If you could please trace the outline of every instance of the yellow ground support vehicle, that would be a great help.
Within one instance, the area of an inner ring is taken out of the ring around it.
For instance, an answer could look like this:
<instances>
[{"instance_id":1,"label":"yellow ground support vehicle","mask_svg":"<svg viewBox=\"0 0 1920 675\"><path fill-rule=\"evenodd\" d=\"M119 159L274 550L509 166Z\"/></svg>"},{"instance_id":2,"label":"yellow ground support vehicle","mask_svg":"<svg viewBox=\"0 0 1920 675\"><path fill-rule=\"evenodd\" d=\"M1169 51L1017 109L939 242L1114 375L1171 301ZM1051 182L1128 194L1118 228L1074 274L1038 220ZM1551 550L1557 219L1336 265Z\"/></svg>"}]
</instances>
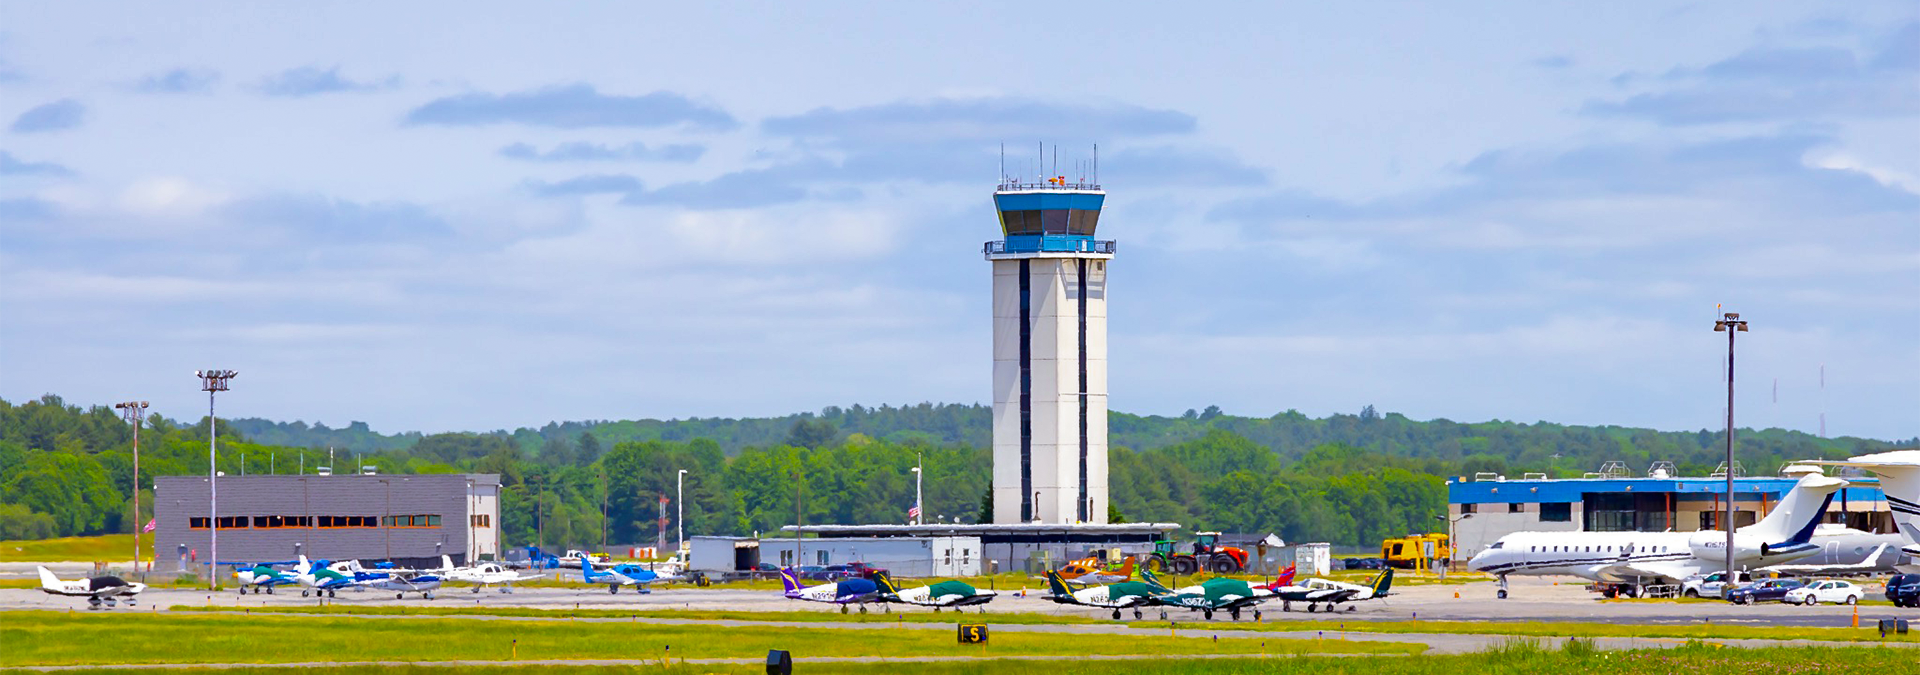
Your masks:
<instances>
[{"instance_id":1,"label":"yellow ground support vehicle","mask_svg":"<svg viewBox=\"0 0 1920 675\"><path fill-rule=\"evenodd\" d=\"M1381 557L1388 566L1405 569L1424 569L1432 559L1451 559L1451 552L1448 536L1442 532L1431 534L1413 534L1403 538L1385 539L1382 544ZM1431 551L1427 548L1431 542Z\"/></svg>"}]
</instances>

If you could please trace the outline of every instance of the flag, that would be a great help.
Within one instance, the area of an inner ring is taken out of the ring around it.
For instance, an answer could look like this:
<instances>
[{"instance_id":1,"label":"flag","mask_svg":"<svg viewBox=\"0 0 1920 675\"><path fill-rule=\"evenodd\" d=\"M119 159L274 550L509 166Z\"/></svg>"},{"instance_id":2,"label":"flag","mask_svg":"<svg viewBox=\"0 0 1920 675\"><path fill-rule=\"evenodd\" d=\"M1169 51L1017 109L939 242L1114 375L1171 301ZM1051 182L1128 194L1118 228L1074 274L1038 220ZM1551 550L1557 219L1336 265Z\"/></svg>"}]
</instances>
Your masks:
<instances>
[{"instance_id":1,"label":"flag","mask_svg":"<svg viewBox=\"0 0 1920 675\"><path fill-rule=\"evenodd\" d=\"M156 519L151 519L142 529L143 532L148 533L152 533L156 528Z\"/></svg>"},{"instance_id":2,"label":"flag","mask_svg":"<svg viewBox=\"0 0 1920 675\"><path fill-rule=\"evenodd\" d=\"M921 511L920 507L916 505L912 507L908 510L908 515L910 519L916 519L920 517Z\"/></svg>"}]
</instances>

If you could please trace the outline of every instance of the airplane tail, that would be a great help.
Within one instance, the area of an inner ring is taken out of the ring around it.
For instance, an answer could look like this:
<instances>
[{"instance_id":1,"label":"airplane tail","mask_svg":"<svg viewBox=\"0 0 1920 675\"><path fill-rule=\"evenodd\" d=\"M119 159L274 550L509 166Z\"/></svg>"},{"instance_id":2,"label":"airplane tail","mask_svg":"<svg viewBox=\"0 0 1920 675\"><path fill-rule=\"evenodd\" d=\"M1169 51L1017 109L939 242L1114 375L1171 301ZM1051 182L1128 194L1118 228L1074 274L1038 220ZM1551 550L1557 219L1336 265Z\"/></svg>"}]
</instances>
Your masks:
<instances>
[{"instance_id":1,"label":"airplane tail","mask_svg":"<svg viewBox=\"0 0 1920 675\"><path fill-rule=\"evenodd\" d=\"M800 582L795 568L788 567L781 570L781 576L785 591L789 593L799 591L804 587Z\"/></svg>"},{"instance_id":2,"label":"airplane tail","mask_svg":"<svg viewBox=\"0 0 1920 675\"><path fill-rule=\"evenodd\" d=\"M1051 594L1057 597L1072 598L1072 592L1057 571L1047 571L1047 578Z\"/></svg>"},{"instance_id":3,"label":"airplane tail","mask_svg":"<svg viewBox=\"0 0 1920 675\"><path fill-rule=\"evenodd\" d=\"M590 559L583 557L580 560L580 565L582 572L583 581L592 582L596 580L596 574L592 567Z\"/></svg>"},{"instance_id":4,"label":"airplane tail","mask_svg":"<svg viewBox=\"0 0 1920 675\"><path fill-rule=\"evenodd\" d=\"M887 572L883 571L878 571L874 573L872 580L875 584L881 597L898 597L899 590Z\"/></svg>"},{"instance_id":5,"label":"airplane tail","mask_svg":"<svg viewBox=\"0 0 1920 675\"><path fill-rule=\"evenodd\" d=\"M1296 575L1297 565L1290 565L1277 575L1270 587L1279 587L1291 585Z\"/></svg>"},{"instance_id":6,"label":"airplane tail","mask_svg":"<svg viewBox=\"0 0 1920 675\"><path fill-rule=\"evenodd\" d=\"M1795 485L1768 514L1755 524L1741 529L1742 533L1758 537L1763 545L1763 555L1788 552L1780 549L1808 547L1812 533L1827 509L1835 492L1848 484L1847 480L1826 476L1814 467L1797 466L1789 467L1788 471L1805 473Z\"/></svg>"},{"instance_id":7,"label":"airplane tail","mask_svg":"<svg viewBox=\"0 0 1920 675\"><path fill-rule=\"evenodd\" d=\"M49 591L54 591L58 589L62 583L60 579L44 566L37 566L37 571L42 584L42 588Z\"/></svg>"},{"instance_id":8,"label":"airplane tail","mask_svg":"<svg viewBox=\"0 0 1920 675\"><path fill-rule=\"evenodd\" d=\"M1864 468L1870 470L1879 478L1882 490L1897 527L1910 548L1920 543L1920 450L1902 450L1857 456L1844 461L1805 462L1811 464Z\"/></svg>"},{"instance_id":9,"label":"airplane tail","mask_svg":"<svg viewBox=\"0 0 1920 675\"><path fill-rule=\"evenodd\" d=\"M1127 556L1122 566L1118 571L1123 581L1131 579L1135 570L1135 559L1131 556Z\"/></svg>"},{"instance_id":10,"label":"airplane tail","mask_svg":"<svg viewBox=\"0 0 1920 675\"><path fill-rule=\"evenodd\" d=\"M312 563L302 554L297 556L297 560L296 573L304 575L310 573L312 569Z\"/></svg>"},{"instance_id":11,"label":"airplane tail","mask_svg":"<svg viewBox=\"0 0 1920 675\"><path fill-rule=\"evenodd\" d=\"M1394 576L1394 568L1388 567L1381 572L1371 585L1373 589L1373 597L1380 597L1388 595Z\"/></svg>"},{"instance_id":12,"label":"airplane tail","mask_svg":"<svg viewBox=\"0 0 1920 675\"><path fill-rule=\"evenodd\" d=\"M1142 582L1154 588L1161 590L1169 590L1150 569L1141 569Z\"/></svg>"},{"instance_id":13,"label":"airplane tail","mask_svg":"<svg viewBox=\"0 0 1920 675\"><path fill-rule=\"evenodd\" d=\"M442 560L442 566L440 570L444 572L453 570L454 566L451 561L450 556L444 554L441 556Z\"/></svg>"}]
</instances>

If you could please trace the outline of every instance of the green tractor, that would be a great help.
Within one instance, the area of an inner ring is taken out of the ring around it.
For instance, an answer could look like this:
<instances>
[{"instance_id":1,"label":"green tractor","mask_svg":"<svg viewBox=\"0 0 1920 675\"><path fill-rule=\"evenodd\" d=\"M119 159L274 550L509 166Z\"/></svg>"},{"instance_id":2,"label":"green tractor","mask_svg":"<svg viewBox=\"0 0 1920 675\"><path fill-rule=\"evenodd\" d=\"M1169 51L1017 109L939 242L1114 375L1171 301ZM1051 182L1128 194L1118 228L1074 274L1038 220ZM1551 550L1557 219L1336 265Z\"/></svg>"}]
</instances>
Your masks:
<instances>
[{"instance_id":1,"label":"green tractor","mask_svg":"<svg viewBox=\"0 0 1920 675\"><path fill-rule=\"evenodd\" d=\"M1155 541L1155 550L1142 562L1146 568L1157 573L1170 573L1176 575L1193 575L1203 570L1218 574L1234 574L1244 572L1247 564L1247 552L1242 548L1218 545L1219 532L1198 532L1190 552L1179 550L1173 540Z\"/></svg>"}]
</instances>

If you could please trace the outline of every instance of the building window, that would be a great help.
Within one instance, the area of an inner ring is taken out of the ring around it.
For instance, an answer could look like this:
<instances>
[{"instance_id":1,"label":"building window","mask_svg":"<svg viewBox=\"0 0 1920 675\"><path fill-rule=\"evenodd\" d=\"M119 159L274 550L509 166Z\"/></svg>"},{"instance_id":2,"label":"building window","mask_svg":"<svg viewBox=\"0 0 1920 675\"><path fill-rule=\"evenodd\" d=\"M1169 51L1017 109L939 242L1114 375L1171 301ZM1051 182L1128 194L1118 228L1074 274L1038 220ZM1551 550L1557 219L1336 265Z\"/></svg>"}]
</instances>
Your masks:
<instances>
[{"instance_id":1,"label":"building window","mask_svg":"<svg viewBox=\"0 0 1920 675\"><path fill-rule=\"evenodd\" d=\"M228 517L220 517L218 520L218 529L247 529L249 518L244 516L230 516Z\"/></svg>"},{"instance_id":2,"label":"building window","mask_svg":"<svg viewBox=\"0 0 1920 675\"><path fill-rule=\"evenodd\" d=\"M1509 513L1520 513L1524 512L1524 505L1520 503L1509 503Z\"/></svg>"},{"instance_id":3,"label":"building window","mask_svg":"<svg viewBox=\"0 0 1920 675\"><path fill-rule=\"evenodd\" d=\"M482 528L490 527L490 514L473 514L471 517L471 523L473 527Z\"/></svg>"},{"instance_id":4,"label":"building window","mask_svg":"<svg viewBox=\"0 0 1920 675\"><path fill-rule=\"evenodd\" d=\"M191 517L189 520L189 529L199 529L203 530L208 528L208 517Z\"/></svg>"},{"instance_id":5,"label":"building window","mask_svg":"<svg viewBox=\"0 0 1920 675\"><path fill-rule=\"evenodd\" d=\"M1465 503L1460 505L1460 512L1463 514L1471 514L1477 512L1477 504L1471 503Z\"/></svg>"},{"instance_id":6,"label":"building window","mask_svg":"<svg viewBox=\"0 0 1920 675\"><path fill-rule=\"evenodd\" d=\"M1540 508L1540 521L1545 522L1571 522L1571 503L1541 503Z\"/></svg>"}]
</instances>

